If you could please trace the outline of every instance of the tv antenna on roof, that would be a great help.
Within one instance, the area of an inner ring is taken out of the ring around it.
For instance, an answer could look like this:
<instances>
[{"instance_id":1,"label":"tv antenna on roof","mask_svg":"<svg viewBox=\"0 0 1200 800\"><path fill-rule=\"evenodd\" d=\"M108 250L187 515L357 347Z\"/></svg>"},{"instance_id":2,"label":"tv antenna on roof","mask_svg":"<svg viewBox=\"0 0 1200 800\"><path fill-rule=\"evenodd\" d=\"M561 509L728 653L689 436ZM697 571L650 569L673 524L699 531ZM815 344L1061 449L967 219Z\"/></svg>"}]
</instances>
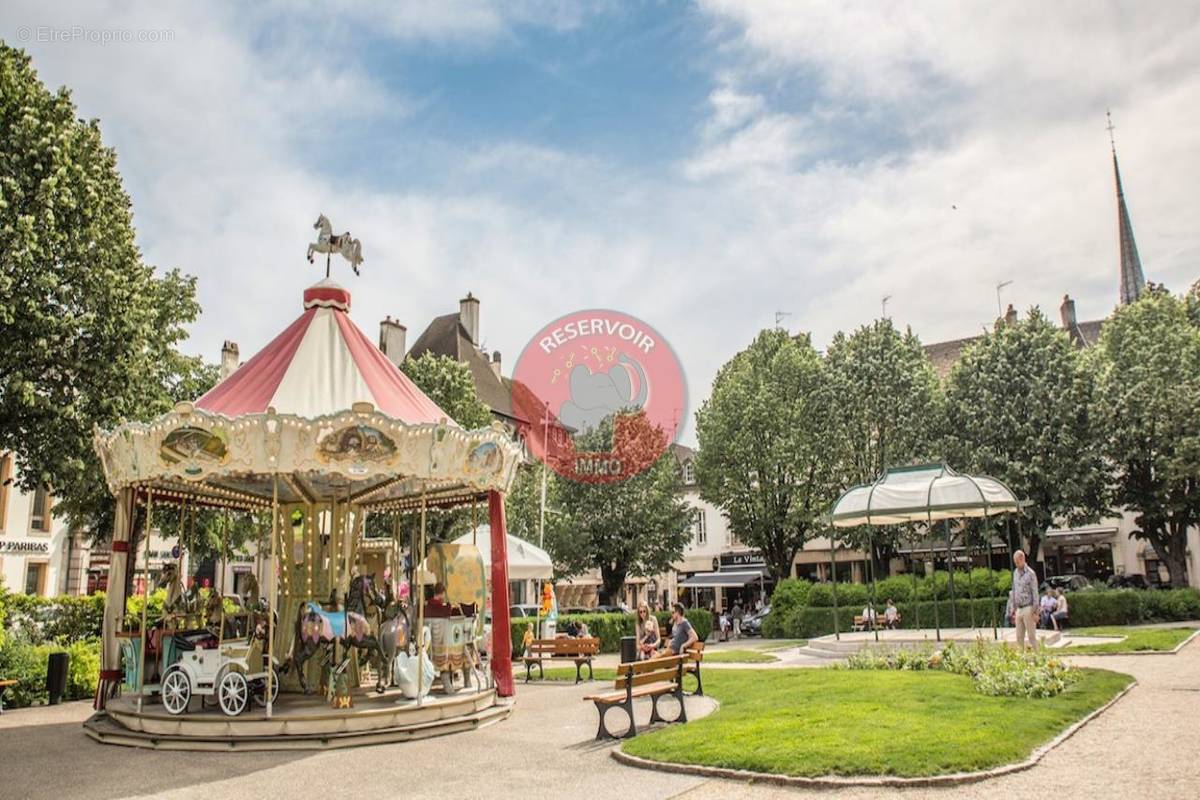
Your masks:
<instances>
[{"instance_id":1,"label":"tv antenna on roof","mask_svg":"<svg viewBox=\"0 0 1200 800\"><path fill-rule=\"evenodd\" d=\"M1012 284L1013 280L1007 280L996 283L996 290L998 314L1001 318L1004 314L1001 298L1001 293L1004 288Z\"/></svg>"},{"instance_id":2,"label":"tv antenna on roof","mask_svg":"<svg viewBox=\"0 0 1200 800\"><path fill-rule=\"evenodd\" d=\"M775 326L778 328L782 327L781 322L787 317L791 316L791 312L777 311L775 313Z\"/></svg>"},{"instance_id":3,"label":"tv antenna on roof","mask_svg":"<svg viewBox=\"0 0 1200 800\"><path fill-rule=\"evenodd\" d=\"M882 297L881 304L881 319L887 319L886 311L886 307L888 302L893 296L889 294Z\"/></svg>"}]
</instances>

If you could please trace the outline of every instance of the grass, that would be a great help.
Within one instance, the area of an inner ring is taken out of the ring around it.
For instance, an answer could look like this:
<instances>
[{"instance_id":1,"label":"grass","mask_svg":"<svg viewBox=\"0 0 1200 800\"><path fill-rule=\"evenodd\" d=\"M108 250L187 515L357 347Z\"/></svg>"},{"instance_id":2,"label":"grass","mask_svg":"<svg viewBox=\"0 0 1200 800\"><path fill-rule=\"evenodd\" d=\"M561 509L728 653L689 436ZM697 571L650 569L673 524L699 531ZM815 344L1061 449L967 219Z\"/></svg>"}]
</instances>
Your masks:
<instances>
[{"instance_id":1,"label":"grass","mask_svg":"<svg viewBox=\"0 0 1200 800\"><path fill-rule=\"evenodd\" d=\"M1069 634L1079 636L1120 636L1124 637L1121 641L1087 645L1070 646L1062 651L1071 655L1088 654L1152 652L1171 651L1195 632L1195 628L1187 627L1165 628L1098 627L1070 629Z\"/></svg>"},{"instance_id":2,"label":"grass","mask_svg":"<svg viewBox=\"0 0 1200 800\"><path fill-rule=\"evenodd\" d=\"M768 663L778 661L777 657L761 650L741 649L706 651L702 660L706 663Z\"/></svg>"},{"instance_id":3,"label":"grass","mask_svg":"<svg viewBox=\"0 0 1200 800\"><path fill-rule=\"evenodd\" d=\"M705 691L722 703L713 715L682 725L672 725L623 743L625 752L652 760L688 763L800 776L843 775L919 776L985 769L1021 760L1070 725L1113 697L1132 680L1128 675L1088 668L1065 692L1053 698L1034 700L986 696L976 692L969 677L940 672L801 670L714 670L705 674Z\"/></svg>"}]
</instances>

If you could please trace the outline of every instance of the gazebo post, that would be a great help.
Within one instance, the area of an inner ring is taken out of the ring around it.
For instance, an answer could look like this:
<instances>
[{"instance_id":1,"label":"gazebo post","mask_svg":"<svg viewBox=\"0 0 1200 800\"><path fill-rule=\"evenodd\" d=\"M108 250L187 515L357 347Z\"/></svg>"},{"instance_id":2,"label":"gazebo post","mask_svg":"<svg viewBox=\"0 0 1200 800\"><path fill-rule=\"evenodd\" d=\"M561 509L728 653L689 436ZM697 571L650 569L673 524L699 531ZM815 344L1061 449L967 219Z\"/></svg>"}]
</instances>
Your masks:
<instances>
[{"instance_id":1,"label":"gazebo post","mask_svg":"<svg viewBox=\"0 0 1200 800\"><path fill-rule=\"evenodd\" d=\"M506 526L504 494L496 490L488 490L488 501L491 541L490 545L492 594L493 635L491 662L497 693L500 697L511 697L514 693L512 666L512 651L509 609L509 599Z\"/></svg>"},{"instance_id":2,"label":"gazebo post","mask_svg":"<svg viewBox=\"0 0 1200 800\"><path fill-rule=\"evenodd\" d=\"M973 547L970 535L964 529L964 543L967 549L968 563L968 588L970 601L969 602L969 614L972 631L974 632L976 625L975 601L976 597L974 582L971 575L973 569L972 564Z\"/></svg>"},{"instance_id":3,"label":"gazebo post","mask_svg":"<svg viewBox=\"0 0 1200 800\"><path fill-rule=\"evenodd\" d=\"M917 552L916 542L913 540L910 558L910 569L912 580L912 594L913 608L915 616L915 629L920 630L919 602L918 583L916 573L916 560Z\"/></svg>"},{"instance_id":4,"label":"gazebo post","mask_svg":"<svg viewBox=\"0 0 1200 800\"><path fill-rule=\"evenodd\" d=\"M940 607L938 599L938 591L936 585L936 564L933 544L934 528L930 514L927 530L929 543L930 564L932 568L931 582L931 595L933 600L935 616L935 635L936 641L941 642L940 631Z\"/></svg>"},{"instance_id":5,"label":"gazebo post","mask_svg":"<svg viewBox=\"0 0 1200 800\"><path fill-rule=\"evenodd\" d=\"M991 538L992 524L990 518L986 522L986 531L988 583L989 590L988 595L991 618L994 640L998 640L998 632L996 614L995 589L995 582L991 567L992 559L992 545Z\"/></svg>"},{"instance_id":6,"label":"gazebo post","mask_svg":"<svg viewBox=\"0 0 1200 800\"><path fill-rule=\"evenodd\" d=\"M953 629L957 627L956 606L956 598L953 574L954 570L952 552L952 534L949 519L945 519L944 524L946 533L948 580L948 590L950 595L951 609L951 620Z\"/></svg>"},{"instance_id":7,"label":"gazebo post","mask_svg":"<svg viewBox=\"0 0 1200 800\"><path fill-rule=\"evenodd\" d=\"M840 641L839 618L837 595L836 550L837 542L833 535L835 529L831 526L829 531L830 541L831 587L832 591L834 615L833 616L835 639Z\"/></svg>"},{"instance_id":8,"label":"gazebo post","mask_svg":"<svg viewBox=\"0 0 1200 800\"><path fill-rule=\"evenodd\" d=\"M874 527L868 523L868 563L870 571L871 581L871 591L869 605L870 614L868 620L871 625L875 642L879 641L876 607L877 602L876 593L876 581L877 577L875 561L875 554L873 537L874 531Z\"/></svg>"}]
</instances>

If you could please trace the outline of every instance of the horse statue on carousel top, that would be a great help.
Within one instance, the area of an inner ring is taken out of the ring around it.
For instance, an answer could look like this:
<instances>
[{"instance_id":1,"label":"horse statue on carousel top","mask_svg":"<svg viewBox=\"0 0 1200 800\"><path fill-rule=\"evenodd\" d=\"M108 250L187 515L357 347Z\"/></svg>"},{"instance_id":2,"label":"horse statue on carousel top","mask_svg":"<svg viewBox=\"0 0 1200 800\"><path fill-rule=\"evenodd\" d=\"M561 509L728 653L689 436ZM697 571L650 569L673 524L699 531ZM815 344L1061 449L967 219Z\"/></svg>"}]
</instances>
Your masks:
<instances>
[{"instance_id":1,"label":"horse statue on carousel top","mask_svg":"<svg viewBox=\"0 0 1200 800\"><path fill-rule=\"evenodd\" d=\"M317 242L309 244L307 252L307 258L310 263L314 263L314 253L323 253L328 254L337 253L341 255L350 263L355 275L359 275L359 266L363 261L360 240L352 237L349 231L339 235L332 234L332 226L325 214L320 214L312 228L319 231Z\"/></svg>"}]
</instances>

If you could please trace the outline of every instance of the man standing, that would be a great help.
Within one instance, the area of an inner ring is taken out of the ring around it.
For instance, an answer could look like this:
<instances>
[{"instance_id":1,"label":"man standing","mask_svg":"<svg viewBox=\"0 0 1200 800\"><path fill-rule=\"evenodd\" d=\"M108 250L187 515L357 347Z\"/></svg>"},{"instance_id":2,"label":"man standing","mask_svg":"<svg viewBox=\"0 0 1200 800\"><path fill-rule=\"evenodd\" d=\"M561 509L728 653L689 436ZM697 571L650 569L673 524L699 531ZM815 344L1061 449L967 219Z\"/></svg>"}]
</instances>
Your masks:
<instances>
[{"instance_id":1,"label":"man standing","mask_svg":"<svg viewBox=\"0 0 1200 800\"><path fill-rule=\"evenodd\" d=\"M1018 549L1013 557L1015 567L1012 581L1011 604L1014 611L1014 623L1016 630L1016 642L1022 649L1026 646L1025 639L1028 638L1028 647L1036 650L1037 646L1036 630L1038 623L1039 600L1038 581L1036 574L1027 564L1024 552Z\"/></svg>"},{"instance_id":2,"label":"man standing","mask_svg":"<svg viewBox=\"0 0 1200 800\"><path fill-rule=\"evenodd\" d=\"M741 638L741 627L744 616L744 611L739 601L735 601L731 614L733 636L736 641Z\"/></svg>"}]
</instances>

